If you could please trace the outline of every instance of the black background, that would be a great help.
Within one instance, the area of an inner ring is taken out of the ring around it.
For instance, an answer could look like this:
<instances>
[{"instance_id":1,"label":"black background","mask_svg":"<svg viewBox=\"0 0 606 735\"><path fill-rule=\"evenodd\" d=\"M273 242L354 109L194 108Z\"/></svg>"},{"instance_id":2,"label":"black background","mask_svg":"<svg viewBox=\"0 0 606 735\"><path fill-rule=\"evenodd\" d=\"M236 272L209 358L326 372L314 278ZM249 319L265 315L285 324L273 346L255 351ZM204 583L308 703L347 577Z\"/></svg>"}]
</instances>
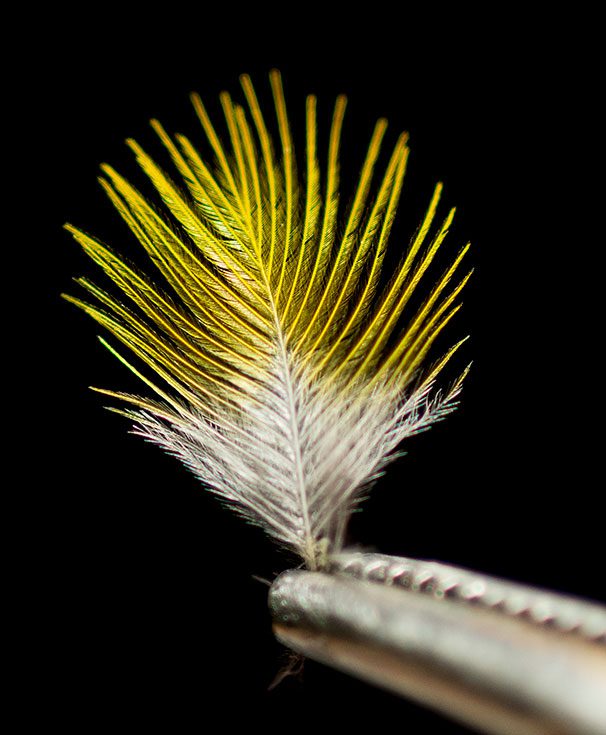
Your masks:
<instances>
[{"instance_id":1,"label":"black background","mask_svg":"<svg viewBox=\"0 0 606 735\"><path fill-rule=\"evenodd\" d=\"M37 17L38 32L22 39L23 80L17 108L25 122L12 140L24 179L19 198L31 206L16 245L26 258L15 282L33 269L42 303L34 324L25 316L26 341L35 348L23 371L39 414L27 410L23 435L27 460L21 460L25 524L19 547L30 566L26 584L35 600L27 609L26 680L32 692L23 717L39 715L69 731L87 732L97 726L191 732L245 723L251 727L358 731L364 713L380 728L407 726L410 732L463 733L465 728L309 661L303 676L266 691L287 656L272 637L264 587L252 574L270 579L293 563L263 536L220 507L176 461L129 434L124 420L103 410L104 399L86 389L91 385L138 392L137 382L95 341L96 325L59 297L60 291L78 292L71 277L97 272L60 226L67 220L124 250L134 249L95 180L102 160L141 182L123 139L132 135L151 151L159 150L146 121L157 115L168 129L199 135L187 93L196 89L214 111L222 88L238 94L238 74L248 71L267 104L267 72L274 66L282 70L292 123L301 132L304 95L316 92L325 127L337 92L349 95L345 148L358 162L377 116L388 117L392 142L400 129L410 130L412 154L397 232L406 243L438 178L446 183L445 202L459 206L450 248L472 240L475 274L449 336L472 335L459 362L475 361L459 411L442 424L408 443L408 455L391 466L351 525L352 542L387 553L435 559L604 601L604 485L597 471L601 448L592 421L601 410L600 326L593 317L600 295L597 255L603 239L597 197L599 140L594 125L594 108L599 95L591 43L582 41L592 19L537 17L495 10L492 15L415 17L404 4L401 18L348 9L339 24L326 25L326 11L269 7L244 17L235 9L215 14L171 5L160 15L127 16L123 10Z\"/></svg>"}]
</instances>

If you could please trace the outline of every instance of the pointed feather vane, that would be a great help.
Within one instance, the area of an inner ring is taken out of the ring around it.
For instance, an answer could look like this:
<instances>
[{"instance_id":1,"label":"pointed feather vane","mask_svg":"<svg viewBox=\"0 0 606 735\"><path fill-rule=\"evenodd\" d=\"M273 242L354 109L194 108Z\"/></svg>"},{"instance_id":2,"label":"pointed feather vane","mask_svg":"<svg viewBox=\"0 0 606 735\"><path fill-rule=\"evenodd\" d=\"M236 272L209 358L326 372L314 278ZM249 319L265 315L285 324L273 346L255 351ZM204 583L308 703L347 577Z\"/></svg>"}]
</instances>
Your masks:
<instances>
[{"instance_id":1,"label":"pointed feather vane","mask_svg":"<svg viewBox=\"0 0 606 735\"><path fill-rule=\"evenodd\" d=\"M103 340L105 345L144 382L152 397L100 391L124 402L121 412L135 423L135 432L180 458L204 484L315 569L344 544L347 521L362 492L377 478L403 439L427 427L453 410L465 373L444 394L434 389L435 379L462 342L456 344L428 369L423 367L433 343L459 308L458 297L470 274L457 275L468 247L461 249L441 278L427 289L425 300L410 314L410 304L451 227L454 209L441 222L436 218L442 187L438 183L420 226L386 286L381 283L382 268L408 161L407 135L400 135L384 166L378 164L387 122L377 121L350 205L345 206L340 196L340 143L347 98L336 99L325 158L318 149L315 96L305 100L305 156L296 159L280 74L269 74L276 112L266 121L249 76L241 76L246 109L224 92L220 98L226 125L222 140L197 94L191 99L212 153L206 161L186 136L170 136L156 120L151 123L173 164L170 176L134 140L127 141L137 161L164 204L162 208L148 200L113 168L104 164L101 186L153 263L153 276L143 273L98 240L67 224L68 231L125 295L120 299L85 278L77 279L92 299L66 298L83 309L157 375L155 383Z\"/></svg>"}]
</instances>

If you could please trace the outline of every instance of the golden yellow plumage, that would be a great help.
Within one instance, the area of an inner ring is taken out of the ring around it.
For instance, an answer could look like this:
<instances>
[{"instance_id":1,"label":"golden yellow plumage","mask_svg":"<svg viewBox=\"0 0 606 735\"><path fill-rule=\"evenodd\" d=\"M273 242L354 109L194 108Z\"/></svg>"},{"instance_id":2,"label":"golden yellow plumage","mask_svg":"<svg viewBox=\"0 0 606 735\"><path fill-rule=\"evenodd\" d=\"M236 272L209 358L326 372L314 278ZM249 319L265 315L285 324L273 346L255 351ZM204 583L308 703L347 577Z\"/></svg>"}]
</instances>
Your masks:
<instances>
[{"instance_id":1,"label":"golden yellow plumage","mask_svg":"<svg viewBox=\"0 0 606 735\"><path fill-rule=\"evenodd\" d=\"M185 136L170 137L156 120L151 123L182 180L178 186L135 141L127 141L140 166L164 202L162 213L111 167L104 164L101 185L160 273L161 278L146 276L95 239L71 225L67 229L128 298L130 306L84 278L78 281L96 300L94 305L67 295L125 345L167 385L160 387L129 365L156 394L155 400L106 391L131 405L123 412L134 420L139 432L179 456L213 491L235 502L238 509L304 558L311 568L321 565L321 553L342 547L347 517L363 486L374 479L402 438L429 425L450 410L463 380L459 379L446 396L429 397L435 378L461 342L423 373L421 368L435 340L457 310L457 299L470 274L451 283L469 246L464 247L395 340L394 332L445 238L455 213L452 209L441 224L435 225L442 186L437 185L421 225L386 288L380 290L380 275L408 161L407 135L398 137L378 186L373 186L387 123L377 121L350 208L341 216L339 158L346 99L339 96L334 107L325 172L318 153L315 96L307 97L304 172L300 178L279 72L270 72L279 143L273 141L249 76L241 77L248 112L223 92L221 99L229 143L223 144L197 94L191 99L215 159L209 165Z\"/></svg>"}]
</instances>

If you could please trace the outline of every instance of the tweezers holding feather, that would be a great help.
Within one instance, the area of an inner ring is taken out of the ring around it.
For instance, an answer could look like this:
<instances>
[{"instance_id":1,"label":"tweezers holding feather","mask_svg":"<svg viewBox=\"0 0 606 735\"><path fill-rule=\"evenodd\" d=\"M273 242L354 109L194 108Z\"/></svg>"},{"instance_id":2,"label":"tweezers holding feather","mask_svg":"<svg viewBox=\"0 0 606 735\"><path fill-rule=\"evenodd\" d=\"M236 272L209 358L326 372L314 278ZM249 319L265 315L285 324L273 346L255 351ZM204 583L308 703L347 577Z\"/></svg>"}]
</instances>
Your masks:
<instances>
[{"instance_id":1,"label":"tweezers holding feather","mask_svg":"<svg viewBox=\"0 0 606 735\"><path fill-rule=\"evenodd\" d=\"M206 157L183 135L170 136L156 120L151 123L174 170L169 174L134 140L127 143L163 205L151 202L111 166L103 165L102 188L146 255L153 277L95 238L68 224L67 229L124 296L120 297L85 278L77 279L91 301L68 296L156 375L155 382L101 340L150 390L153 398L108 390L100 391L127 404L119 411L133 422L135 432L181 459L207 487L301 559L311 572L288 572L275 582L270 595L277 636L293 648L443 708L494 733L606 733L604 647L599 643L601 611L482 577L469 580L464 571L381 557L360 558L342 554L349 515L407 437L427 428L454 410L467 370L445 391L436 390L436 380L464 340L460 340L428 366L427 360L440 335L460 308L459 297L471 273L460 270L469 245L459 248L435 277L436 258L450 230L455 210L438 215L442 184L436 185L421 222L386 283L380 279L408 162L407 134L398 136L384 167L379 156L388 123L377 120L349 206L343 206L339 161L346 97L336 98L324 156L317 128L317 98L310 94L305 103L305 154L297 161L280 73L270 72L275 117L267 123L249 76L240 77L246 106L221 93L225 133L218 132L198 95L191 98L205 137ZM526 603L535 623L498 611ZM554 630L538 619L555 605ZM580 613L579 635L563 631ZM486 587L475 606L471 601L478 582ZM401 585L406 579L415 588L432 594L413 594Z\"/></svg>"},{"instance_id":2,"label":"tweezers holding feather","mask_svg":"<svg viewBox=\"0 0 606 735\"><path fill-rule=\"evenodd\" d=\"M292 650L427 705L457 720L492 735L604 735L606 731L606 608L600 605L441 564L375 554L343 552L332 558L325 572L288 571L277 577L268 596L276 637Z\"/></svg>"},{"instance_id":3,"label":"tweezers holding feather","mask_svg":"<svg viewBox=\"0 0 606 735\"><path fill-rule=\"evenodd\" d=\"M339 161L346 97L336 98L324 156L318 133L316 96L305 99L305 153L297 161L280 73L269 73L274 105L273 123L267 122L249 76L241 76L245 106L221 93L225 132L218 132L198 95L191 98L205 137L206 156L182 135L170 136L156 120L151 123L173 168L169 174L134 140L127 143L163 205L150 201L112 167L104 164L101 186L148 258L152 276L79 228L66 227L122 294L122 298L85 278L77 279L91 300L65 296L91 316L156 376L155 382L101 340L150 389L152 397L107 390L99 391L126 404L119 412L133 422L137 433L179 458L213 492L303 560L310 572L288 572L275 582L270 595L277 636L292 648L433 704L494 733L578 733L602 735L606 732L605 652L598 639L563 631L579 613L579 633L595 631L604 613L559 598L480 577L468 580L465 571L380 557L360 558L342 554L349 515L405 439L453 411L467 370L442 393L435 381L464 340L458 341L427 366L435 342L460 308L459 297L471 273L459 271L470 245L459 247L436 277L436 260L453 222L454 210L438 215L442 186L437 184L408 247L398 246L399 262L384 285L381 275L408 162L407 134L398 136L384 167L379 160L387 122L377 121L349 205L343 207ZM532 623L496 610L517 605L529 600ZM410 593L400 583L407 581L431 594ZM471 604L477 585L487 588L477 598L491 604ZM555 604L554 629L545 624Z\"/></svg>"}]
</instances>

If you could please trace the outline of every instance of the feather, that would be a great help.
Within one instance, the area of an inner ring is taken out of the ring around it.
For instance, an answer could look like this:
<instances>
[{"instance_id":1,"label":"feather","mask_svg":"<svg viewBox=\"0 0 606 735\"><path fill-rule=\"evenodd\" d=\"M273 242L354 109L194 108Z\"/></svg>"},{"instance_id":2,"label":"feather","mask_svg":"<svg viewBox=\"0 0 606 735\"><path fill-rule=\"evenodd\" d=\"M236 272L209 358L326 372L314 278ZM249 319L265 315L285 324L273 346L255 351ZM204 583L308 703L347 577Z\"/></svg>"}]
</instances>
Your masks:
<instances>
[{"instance_id":1,"label":"feather","mask_svg":"<svg viewBox=\"0 0 606 735\"><path fill-rule=\"evenodd\" d=\"M185 136L169 136L157 120L151 122L179 177L178 185L134 140L127 141L138 163L164 203L161 210L110 166L102 166L101 186L156 268L153 278L83 231L66 224L75 239L125 295L120 299L85 278L77 279L92 299L64 296L91 316L158 376L154 383L103 339L103 344L145 383L151 397L100 390L125 404L119 411L134 423L134 431L179 458L212 491L231 503L246 519L263 527L277 542L298 554L310 569L322 568L328 555L343 548L348 518L363 493L395 455L402 440L428 427L453 409L466 372L445 393L435 390L435 380L464 339L429 368L423 366L436 339L459 308L457 299L470 274L456 276L469 246L463 248L412 314L410 304L449 231L455 210L435 224L442 187L438 184L415 236L388 283L382 287L382 268L408 161L407 135L398 137L383 173L374 185L387 124L382 118L375 126L350 207L344 207L340 195L340 151L346 99L340 95L334 106L325 165L320 160L317 132L317 99L310 95L305 102L305 158L297 162L280 73L270 73L278 136L272 138L249 76L240 77L247 110L225 93L220 96L228 140L223 143L198 95L191 98L213 157L208 163Z\"/></svg>"}]
</instances>

